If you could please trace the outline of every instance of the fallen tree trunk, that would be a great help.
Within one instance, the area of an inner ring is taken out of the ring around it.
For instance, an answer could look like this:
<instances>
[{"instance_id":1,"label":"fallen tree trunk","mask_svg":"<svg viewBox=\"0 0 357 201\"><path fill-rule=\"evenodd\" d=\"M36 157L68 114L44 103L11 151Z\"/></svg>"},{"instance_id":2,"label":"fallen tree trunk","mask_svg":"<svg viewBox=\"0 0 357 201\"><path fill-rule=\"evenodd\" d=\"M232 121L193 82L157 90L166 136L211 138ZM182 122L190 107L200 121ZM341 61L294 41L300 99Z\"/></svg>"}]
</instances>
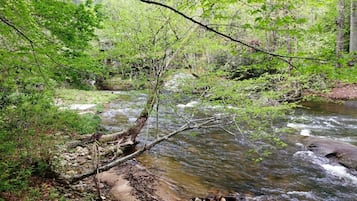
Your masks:
<instances>
[{"instance_id":1,"label":"fallen tree trunk","mask_svg":"<svg viewBox=\"0 0 357 201\"><path fill-rule=\"evenodd\" d=\"M134 144L136 140L136 138L141 131L147 121L152 110L157 100L157 90L159 90L159 84L157 83L154 88L152 92L151 91L149 95L146 103L143 109L137 118L134 125L133 125L128 129L127 130L114 133L106 135L104 135L101 133L97 133L86 137L81 139L78 141L70 143L66 146L69 148L74 148L78 146L83 146L87 144L92 143L95 141L102 142L109 142L119 140L121 140L125 145Z\"/></svg>"},{"instance_id":2,"label":"fallen tree trunk","mask_svg":"<svg viewBox=\"0 0 357 201\"><path fill-rule=\"evenodd\" d=\"M150 93L147 101L146 104L138 117L135 122L135 124L128 129L124 131L115 133L108 135L102 135L99 140L100 142L104 142L113 141L121 139L126 139L133 142L133 144L136 140L136 138L141 131L147 121L152 110L157 100L157 92L155 91L159 90L159 86L156 86L154 90Z\"/></svg>"},{"instance_id":3,"label":"fallen tree trunk","mask_svg":"<svg viewBox=\"0 0 357 201\"><path fill-rule=\"evenodd\" d=\"M70 178L63 178L63 180L67 180L70 184L75 182L96 174L99 173L106 171L126 161L134 158L138 156L147 150L149 150L159 143L168 139L172 137L177 134L187 130L196 129L200 128L217 120L213 117L210 118L207 118L194 120L190 122L188 122L182 126L177 130L157 139L149 144L145 145L141 148L133 153L123 157L118 158L115 160L109 163L104 165L85 173L78 175L76 175Z\"/></svg>"}]
</instances>

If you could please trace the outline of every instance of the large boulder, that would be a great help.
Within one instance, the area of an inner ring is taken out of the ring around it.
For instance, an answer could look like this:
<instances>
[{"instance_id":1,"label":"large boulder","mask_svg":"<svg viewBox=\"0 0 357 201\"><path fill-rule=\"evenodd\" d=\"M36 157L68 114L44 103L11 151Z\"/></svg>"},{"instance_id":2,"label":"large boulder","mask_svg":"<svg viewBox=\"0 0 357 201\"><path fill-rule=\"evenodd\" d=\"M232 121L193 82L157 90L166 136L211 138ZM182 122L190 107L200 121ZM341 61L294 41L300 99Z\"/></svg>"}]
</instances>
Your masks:
<instances>
[{"instance_id":1,"label":"large boulder","mask_svg":"<svg viewBox=\"0 0 357 201\"><path fill-rule=\"evenodd\" d=\"M307 138L306 139L306 145L310 151L312 151L319 155L321 155L335 160L346 167L352 169L357 170L357 146L348 143L337 141L332 139L322 138L313 137L309 137Z\"/></svg>"},{"instance_id":2,"label":"large boulder","mask_svg":"<svg viewBox=\"0 0 357 201\"><path fill-rule=\"evenodd\" d=\"M195 76L191 74L185 73L177 73L172 76L171 75L167 81L166 81L164 85L164 89L169 91L176 92L181 92L182 90L181 88L184 83L185 82L195 79Z\"/></svg>"}]
</instances>

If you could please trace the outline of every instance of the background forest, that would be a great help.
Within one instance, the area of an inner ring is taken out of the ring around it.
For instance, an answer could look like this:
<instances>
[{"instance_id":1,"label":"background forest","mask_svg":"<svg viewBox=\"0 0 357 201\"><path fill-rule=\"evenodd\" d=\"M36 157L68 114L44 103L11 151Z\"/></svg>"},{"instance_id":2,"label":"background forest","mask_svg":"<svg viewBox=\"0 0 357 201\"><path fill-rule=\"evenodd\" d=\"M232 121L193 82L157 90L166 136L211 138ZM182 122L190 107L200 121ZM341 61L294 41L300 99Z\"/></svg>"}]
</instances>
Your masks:
<instances>
[{"instance_id":1,"label":"background forest","mask_svg":"<svg viewBox=\"0 0 357 201\"><path fill-rule=\"evenodd\" d=\"M30 186L32 176L42 176L51 169L51 155L56 143L60 143L59 135L96 133L100 128L100 119L95 115L79 115L75 112L60 109L53 103L57 88L69 88L89 90L100 89L113 90L113 82L122 86L118 89L146 89L165 80L176 72L187 72L199 78L197 82L184 87L186 93L210 94L200 97L206 101L246 108L242 120L250 124L246 127L257 127L261 122L254 120L257 115L262 119L272 119L274 115L281 116L297 102L325 91L339 83L357 83L357 0L351 0L294 0L197 0L193 1L179 0L154 1L138 0L98 0L94 1L68 0L0 0L0 169L4 171L0 176L0 194L12 193L36 198L36 190ZM270 142L275 146L282 145L275 135ZM260 133L252 138L265 138ZM53 200L60 196L53 192Z\"/></svg>"}]
</instances>

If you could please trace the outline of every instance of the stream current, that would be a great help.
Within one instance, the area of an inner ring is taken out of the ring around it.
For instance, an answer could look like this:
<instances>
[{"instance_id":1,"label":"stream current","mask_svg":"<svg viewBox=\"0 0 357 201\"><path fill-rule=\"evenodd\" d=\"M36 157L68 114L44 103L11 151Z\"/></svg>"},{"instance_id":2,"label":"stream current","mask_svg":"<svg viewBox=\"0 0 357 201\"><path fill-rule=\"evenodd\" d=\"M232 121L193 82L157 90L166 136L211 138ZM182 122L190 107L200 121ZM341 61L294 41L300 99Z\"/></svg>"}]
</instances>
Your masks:
<instances>
[{"instance_id":1,"label":"stream current","mask_svg":"<svg viewBox=\"0 0 357 201\"><path fill-rule=\"evenodd\" d=\"M221 190L225 193L239 192L249 196L258 196L268 195L277 200L307 200L316 201L323 200L338 201L343 200L350 201L357 200L357 174L348 170L344 167L337 164L331 164L327 158L320 157L309 151L300 143L305 136L314 136L324 138L329 138L357 145L357 108L354 102L344 104L318 103L304 103L305 108L296 110L295 114L289 117L287 122L280 122L283 126L292 128L296 130L294 134L289 133L285 139L289 147L277 150L270 156L261 162L257 163L247 157L247 153L250 148L248 143L243 143L239 136L233 136L220 130L215 129L188 131L177 135L171 139L158 145L148 152L138 158L145 166L158 170L168 185L184 200L194 196L206 196L209 191ZM193 108L200 105L198 101L186 99L182 102L160 103L159 114L153 114L139 137L140 145L150 142L159 135L166 134L177 129L184 123L177 115L185 115L186 108ZM135 120L146 100L146 95L138 92L114 92L122 94L125 98L113 102L108 105L101 115L105 127L112 131L118 131L126 128ZM169 106L174 104L176 109Z\"/></svg>"}]
</instances>

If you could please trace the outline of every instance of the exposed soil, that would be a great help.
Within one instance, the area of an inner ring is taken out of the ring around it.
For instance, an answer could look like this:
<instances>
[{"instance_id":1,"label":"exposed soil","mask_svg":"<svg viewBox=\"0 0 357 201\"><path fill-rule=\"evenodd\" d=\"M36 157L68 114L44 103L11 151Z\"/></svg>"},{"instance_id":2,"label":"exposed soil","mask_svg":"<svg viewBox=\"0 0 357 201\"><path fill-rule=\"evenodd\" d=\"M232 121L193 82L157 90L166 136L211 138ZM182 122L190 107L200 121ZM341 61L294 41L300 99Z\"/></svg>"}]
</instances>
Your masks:
<instances>
[{"instance_id":1,"label":"exposed soil","mask_svg":"<svg viewBox=\"0 0 357 201\"><path fill-rule=\"evenodd\" d=\"M323 97L326 97L333 100L356 100L357 98L357 84L348 84L338 83L331 91L325 94L322 94Z\"/></svg>"},{"instance_id":2,"label":"exposed soil","mask_svg":"<svg viewBox=\"0 0 357 201\"><path fill-rule=\"evenodd\" d=\"M174 195L174 193L167 190L164 184L159 182L159 178L154 174L134 160L131 160L108 171L102 173L97 176L97 179L110 187L109 193L113 200L124 201L168 201L166 200L175 201L179 201L180 199Z\"/></svg>"}]
</instances>

